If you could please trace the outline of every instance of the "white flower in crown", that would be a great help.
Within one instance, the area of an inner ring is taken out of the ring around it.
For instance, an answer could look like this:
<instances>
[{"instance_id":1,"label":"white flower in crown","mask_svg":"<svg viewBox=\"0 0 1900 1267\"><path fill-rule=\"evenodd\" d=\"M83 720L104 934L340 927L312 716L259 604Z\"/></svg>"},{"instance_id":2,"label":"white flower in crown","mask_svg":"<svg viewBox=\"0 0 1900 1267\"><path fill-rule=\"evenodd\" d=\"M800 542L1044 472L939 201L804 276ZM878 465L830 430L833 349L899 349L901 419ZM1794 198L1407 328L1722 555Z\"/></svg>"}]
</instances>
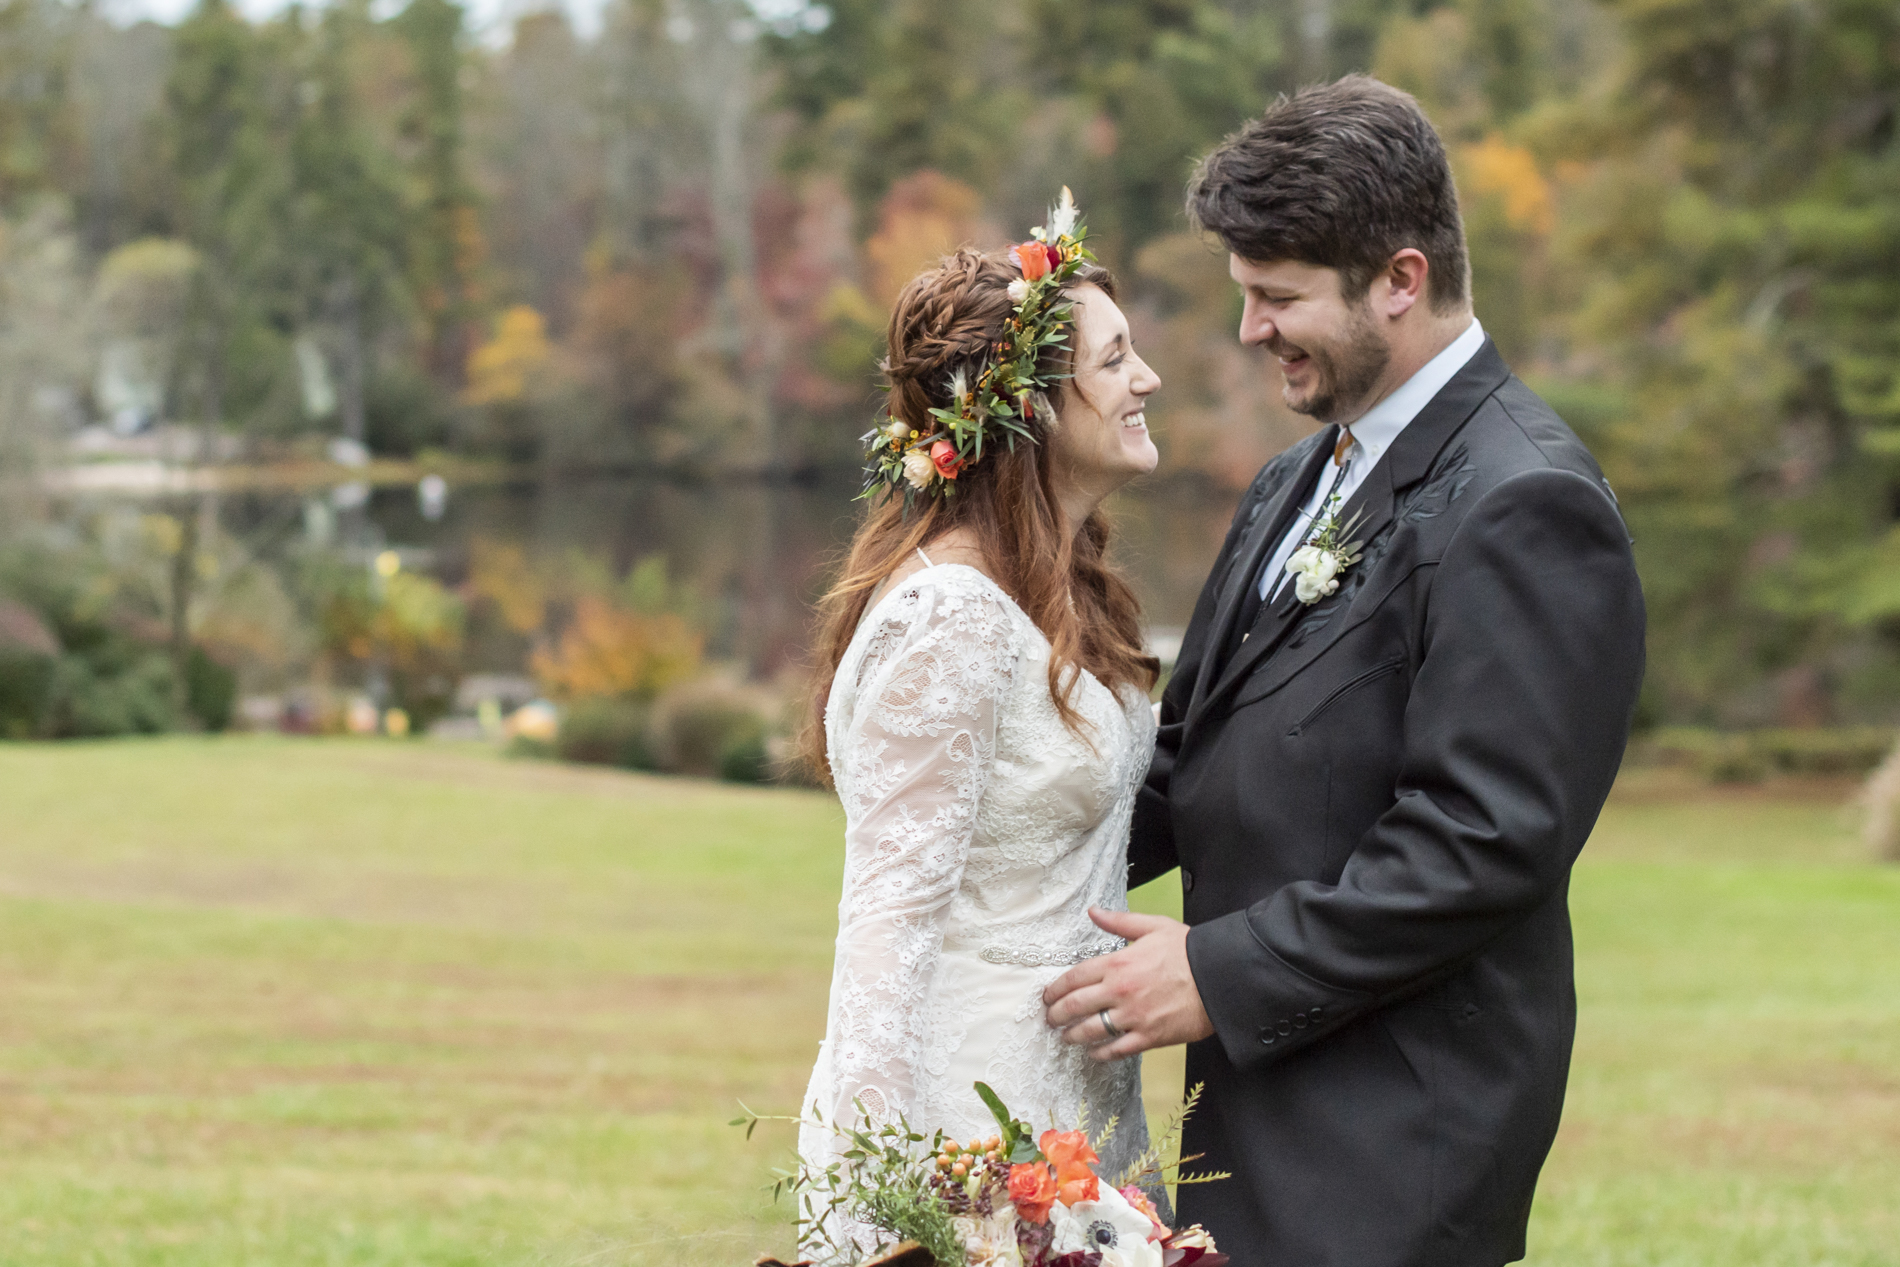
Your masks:
<instances>
[{"instance_id":1,"label":"white flower in crown","mask_svg":"<svg viewBox=\"0 0 1900 1267\"><path fill-rule=\"evenodd\" d=\"M921 449L911 449L903 454L902 463L904 477L912 487L922 491L937 475L936 467L926 452Z\"/></svg>"},{"instance_id":2,"label":"white flower in crown","mask_svg":"<svg viewBox=\"0 0 1900 1267\"><path fill-rule=\"evenodd\" d=\"M1336 593L1339 587L1338 577L1361 558L1361 542L1342 543L1342 538L1351 534L1360 517L1342 525L1338 519L1338 496L1328 502L1326 514L1308 543L1295 550L1284 566L1285 572L1294 578L1295 595L1299 602L1309 606Z\"/></svg>"},{"instance_id":3,"label":"white flower in crown","mask_svg":"<svg viewBox=\"0 0 1900 1267\"><path fill-rule=\"evenodd\" d=\"M1006 292L1012 304L1020 306L1028 296L1029 284L1025 279L1017 278L1006 287Z\"/></svg>"}]
</instances>

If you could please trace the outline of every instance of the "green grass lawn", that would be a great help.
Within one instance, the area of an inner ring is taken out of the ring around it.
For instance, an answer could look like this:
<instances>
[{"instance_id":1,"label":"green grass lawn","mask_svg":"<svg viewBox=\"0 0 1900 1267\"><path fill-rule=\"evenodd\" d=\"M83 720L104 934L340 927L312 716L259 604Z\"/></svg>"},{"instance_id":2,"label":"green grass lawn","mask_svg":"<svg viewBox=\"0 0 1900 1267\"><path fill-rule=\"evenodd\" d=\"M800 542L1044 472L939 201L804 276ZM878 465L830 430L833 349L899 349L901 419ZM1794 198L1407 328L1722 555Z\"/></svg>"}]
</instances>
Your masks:
<instances>
[{"instance_id":1,"label":"green grass lawn","mask_svg":"<svg viewBox=\"0 0 1900 1267\"><path fill-rule=\"evenodd\" d=\"M829 798L502 761L482 751L377 741L173 740L0 749L0 1267L130 1264L741 1264L788 1239L760 1189L790 1150L789 1130L768 1125L748 1144L725 1124L740 1099L764 1111L795 1109L822 1025L837 896L839 812ZM1568 1114L1538 1200L1529 1260L1539 1265L1900 1265L1900 869L1864 863L1835 793L1721 792L1627 780L1574 878L1582 1014ZM1165 1053L1148 1067L1153 1107L1175 1098L1180 1064ZM1168 911L1178 896L1154 885L1137 904Z\"/></svg>"}]
</instances>

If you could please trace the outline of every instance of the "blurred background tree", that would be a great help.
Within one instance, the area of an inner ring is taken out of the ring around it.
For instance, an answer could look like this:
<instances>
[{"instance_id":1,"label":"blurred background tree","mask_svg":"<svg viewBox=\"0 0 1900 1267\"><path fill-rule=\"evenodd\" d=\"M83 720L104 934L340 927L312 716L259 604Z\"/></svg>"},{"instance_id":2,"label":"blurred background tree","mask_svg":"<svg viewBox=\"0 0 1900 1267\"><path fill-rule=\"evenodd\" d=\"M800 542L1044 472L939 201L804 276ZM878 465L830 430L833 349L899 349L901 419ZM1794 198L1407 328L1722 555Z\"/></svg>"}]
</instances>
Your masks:
<instances>
[{"instance_id":1,"label":"blurred background tree","mask_svg":"<svg viewBox=\"0 0 1900 1267\"><path fill-rule=\"evenodd\" d=\"M390 459L482 458L550 482L606 472L762 488L744 529L757 544L728 565L749 593L792 566L778 487L848 474L876 396L874 364L888 307L905 280L955 244L1001 245L1070 184L1125 286L1134 329L1169 384L1152 413L1168 479L1228 495L1309 424L1281 408L1271 370L1233 342L1234 300L1219 252L1188 231L1179 196L1194 159L1283 90L1362 69L1416 93L1447 138L1465 202L1478 311L1508 357L1583 433L1611 473L1635 534L1653 620L1645 720L1738 724L1892 721L1900 703L1900 9L1870 0L1110 0L1086 5L986 0L607 0L584 31L551 7L478 32L453 0L285 6L264 17L206 0L170 28L56 0L0 0L0 453L22 473L101 428L190 435L198 462L299 460L343 440ZM170 581L154 600L177 680L218 628L218 655L262 673L257 630L317 602L280 540L200 490L143 507L174 519ZM506 636L476 605L469 654L554 655L572 612ZM754 670L786 660L761 617L728 617ZM44 487L16 479L2 497L16 529L47 513ZM312 544L331 539L338 506L303 512ZM323 641L308 630L280 639L293 660ZM351 562L367 585L373 541Z\"/></svg>"}]
</instances>

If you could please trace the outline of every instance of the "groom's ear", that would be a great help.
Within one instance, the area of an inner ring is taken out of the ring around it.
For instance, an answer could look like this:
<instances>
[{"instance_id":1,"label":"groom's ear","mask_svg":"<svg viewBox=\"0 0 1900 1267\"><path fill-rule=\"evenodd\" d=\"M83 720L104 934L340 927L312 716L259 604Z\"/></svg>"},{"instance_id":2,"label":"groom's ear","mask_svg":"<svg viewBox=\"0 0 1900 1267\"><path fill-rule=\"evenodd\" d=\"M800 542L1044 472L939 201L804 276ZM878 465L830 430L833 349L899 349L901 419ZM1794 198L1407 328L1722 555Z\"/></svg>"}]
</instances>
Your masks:
<instances>
[{"instance_id":1,"label":"groom's ear","mask_svg":"<svg viewBox=\"0 0 1900 1267\"><path fill-rule=\"evenodd\" d=\"M1374 278L1370 297L1376 310L1389 319L1398 319L1426 299L1430 263L1422 251L1408 247L1394 253L1384 271Z\"/></svg>"}]
</instances>

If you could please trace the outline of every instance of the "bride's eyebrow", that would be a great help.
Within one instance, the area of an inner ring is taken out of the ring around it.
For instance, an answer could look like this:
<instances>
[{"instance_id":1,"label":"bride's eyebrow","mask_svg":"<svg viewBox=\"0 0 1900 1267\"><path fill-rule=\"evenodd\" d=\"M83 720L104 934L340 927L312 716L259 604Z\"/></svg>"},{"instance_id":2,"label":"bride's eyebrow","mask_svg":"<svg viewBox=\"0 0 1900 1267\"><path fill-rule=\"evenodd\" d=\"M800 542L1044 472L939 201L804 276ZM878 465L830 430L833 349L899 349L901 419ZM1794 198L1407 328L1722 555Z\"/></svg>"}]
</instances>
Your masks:
<instances>
[{"instance_id":1,"label":"bride's eyebrow","mask_svg":"<svg viewBox=\"0 0 1900 1267\"><path fill-rule=\"evenodd\" d=\"M1104 363L1113 356L1116 352L1127 344L1127 336L1121 333L1117 333L1104 348L1100 359Z\"/></svg>"}]
</instances>

